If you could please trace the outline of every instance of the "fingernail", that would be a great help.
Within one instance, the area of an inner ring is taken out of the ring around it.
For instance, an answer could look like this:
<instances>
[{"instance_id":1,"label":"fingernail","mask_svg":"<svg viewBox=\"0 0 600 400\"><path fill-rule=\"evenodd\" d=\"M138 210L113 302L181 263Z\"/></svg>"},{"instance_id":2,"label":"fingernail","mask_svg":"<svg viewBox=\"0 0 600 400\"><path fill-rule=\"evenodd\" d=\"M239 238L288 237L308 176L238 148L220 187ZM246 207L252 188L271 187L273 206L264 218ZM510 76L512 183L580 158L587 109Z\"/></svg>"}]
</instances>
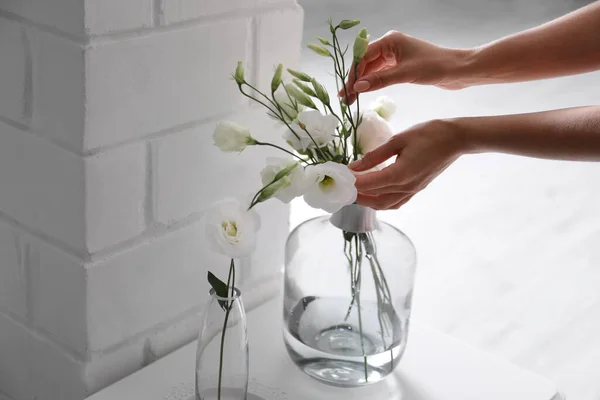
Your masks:
<instances>
[{"instance_id":1,"label":"fingernail","mask_svg":"<svg viewBox=\"0 0 600 400\"><path fill-rule=\"evenodd\" d=\"M361 160L356 160L358 161L355 161L349 164L348 166L350 169L354 169L359 167L361 163Z\"/></svg>"},{"instance_id":2,"label":"fingernail","mask_svg":"<svg viewBox=\"0 0 600 400\"><path fill-rule=\"evenodd\" d=\"M355 83L353 87L358 92L362 92L367 90L370 88L370 84L368 81L364 80L363 80Z\"/></svg>"}]
</instances>

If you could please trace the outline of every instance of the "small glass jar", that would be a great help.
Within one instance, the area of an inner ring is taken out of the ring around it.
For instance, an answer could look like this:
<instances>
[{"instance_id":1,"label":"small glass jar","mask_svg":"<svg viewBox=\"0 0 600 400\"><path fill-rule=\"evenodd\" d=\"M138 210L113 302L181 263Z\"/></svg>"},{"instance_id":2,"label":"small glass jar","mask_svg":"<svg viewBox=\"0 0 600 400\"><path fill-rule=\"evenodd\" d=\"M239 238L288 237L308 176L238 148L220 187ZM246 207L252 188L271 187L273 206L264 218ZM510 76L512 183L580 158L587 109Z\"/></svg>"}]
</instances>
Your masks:
<instances>
[{"instance_id":1,"label":"small glass jar","mask_svg":"<svg viewBox=\"0 0 600 400\"><path fill-rule=\"evenodd\" d=\"M249 358L248 341L245 310L239 289L234 289L232 297L219 297L212 288L209 293L210 297L205 310L198 341L196 368L196 382L195 386L196 400L245 400L247 396L249 365Z\"/></svg>"}]
</instances>

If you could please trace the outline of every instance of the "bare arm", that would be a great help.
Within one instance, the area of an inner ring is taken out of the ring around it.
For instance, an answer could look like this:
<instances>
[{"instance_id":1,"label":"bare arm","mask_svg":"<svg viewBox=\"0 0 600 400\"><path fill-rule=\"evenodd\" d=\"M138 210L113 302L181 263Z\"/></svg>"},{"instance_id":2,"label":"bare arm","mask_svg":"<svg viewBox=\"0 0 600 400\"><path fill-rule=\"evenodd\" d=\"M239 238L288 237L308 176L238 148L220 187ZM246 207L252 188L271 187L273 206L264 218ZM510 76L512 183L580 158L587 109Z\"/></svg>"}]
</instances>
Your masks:
<instances>
[{"instance_id":1,"label":"bare arm","mask_svg":"<svg viewBox=\"0 0 600 400\"><path fill-rule=\"evenodd\" d=\"M543 25L496 41L474 49L456 49L441 47L396 31L392 31L371 43L363 60L358 66L357 80L351 73L348 84L349 89L348 104L356 99L356 93L371 92L393 84L408 83L437 86L446 89L454 90L476 85L525 81L576 74L600 69L600 0L590 5Z\"/></svg>"},{"instance_id":2,"label":"bare arm","mask_svg":"<svg viewBox=\"0 0 600 400\"><path fill-rule=\"evenodd\" d=\"M486 84L525 81L577 74L600 69L600 0L555 20L529 30L512 35L472 50L459 70L461 80L468 86Z\"/></svg>"},{"instance_id":3,"label":"bare arm","mask_svg":"<svg viewBox=\"0 0 600 400\"><path fill-rule=\"evenodd\" d=\"M590 161L600 161L600 106L590 106L526 114L485 117L461 118L450 121L462 136L464 141L463 152L497 152L508 153L541 158Z\"/></svg>"},{"instance_id":4,"label":"bare arm","mask_svg":"<svg viewBox=\"0 0 600 400\"><path fill-rule=\"evenodd\" d=\"M378 209L398 208L426 186L461 155L488 152L499 152L543 158L590 161L600 161L600 105L528 114L465 118L427 122L416 126L396 135L385 144L369 153L349 166L356 171L366 171L396 155L395 163L381 170L357 176L356 185L359 192L358 203Z\"/></svg>"}]
</instances>

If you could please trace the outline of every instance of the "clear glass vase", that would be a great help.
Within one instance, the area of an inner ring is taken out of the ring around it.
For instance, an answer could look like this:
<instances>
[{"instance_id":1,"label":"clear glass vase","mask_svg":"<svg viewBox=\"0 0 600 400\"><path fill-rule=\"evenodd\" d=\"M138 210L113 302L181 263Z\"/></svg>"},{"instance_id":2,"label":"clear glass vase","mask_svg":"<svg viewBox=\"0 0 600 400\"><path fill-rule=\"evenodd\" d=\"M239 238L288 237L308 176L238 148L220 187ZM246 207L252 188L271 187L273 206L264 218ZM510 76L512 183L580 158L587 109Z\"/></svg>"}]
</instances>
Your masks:
<instances>
[{"instance_id":1,"label":"clear glass vase","mask_svg":"<svg viewBox=\"0 0 600 400\"><path fill-rule=\"evenodd\" d=\"M415 247L407 236L389 224L378 221L374 210L354 204L345 207L333 215L314 218L298 226L290 235L287 242L284 289L284 340L291 359L308 375L326 384L345 387L354 387L378 382L391 373L401 358L406 345L416 264Z\"/></svg>"},{"instance_id":2,"label":"clear glass vase","mask_svg":"<svg viewBox=\"0 0 600 400\"><path fill-rule=\"evenodd\" d=\"M239 289L234 289L235 294L229 298L216 296L215 289L211 289L208 303L205 309L198 342L196 369L196 382L195 386L196 400L245 400L247 396L249 359L248 341L245 310Z\"/></svg>"}]
</instances>

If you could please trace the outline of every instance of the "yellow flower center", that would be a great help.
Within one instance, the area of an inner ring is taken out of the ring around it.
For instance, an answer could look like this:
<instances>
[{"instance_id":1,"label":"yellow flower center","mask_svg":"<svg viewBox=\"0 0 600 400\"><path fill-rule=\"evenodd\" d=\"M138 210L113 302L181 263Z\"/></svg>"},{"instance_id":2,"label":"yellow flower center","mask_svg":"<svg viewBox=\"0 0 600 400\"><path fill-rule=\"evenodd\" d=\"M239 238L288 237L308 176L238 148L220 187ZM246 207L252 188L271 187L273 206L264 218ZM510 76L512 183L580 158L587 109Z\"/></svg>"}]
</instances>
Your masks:
<instances>
[{"instance_id":1,"label":"yellow flower center","mask_svg":"<svg viewBox=\"0 0 600 400\"><path fill-rule=\"evenodd\" d=\"M231 238L235 238L237 236L238 228L237 230L237 225L235 221L233 221L223 220L221 224L223 230L227 236Z\"/></svg>"},{"instance_id":2,"label":"yellow flower center","mask_svg":"<svg viewBox=\"0 0 600 400\"><path fill-rule=\"evenodd\" d=\"M325 192L331 191L335 186L335 180L329 176L325 176L319 183L321 190Z\"/></svg>"}]
</instances>

